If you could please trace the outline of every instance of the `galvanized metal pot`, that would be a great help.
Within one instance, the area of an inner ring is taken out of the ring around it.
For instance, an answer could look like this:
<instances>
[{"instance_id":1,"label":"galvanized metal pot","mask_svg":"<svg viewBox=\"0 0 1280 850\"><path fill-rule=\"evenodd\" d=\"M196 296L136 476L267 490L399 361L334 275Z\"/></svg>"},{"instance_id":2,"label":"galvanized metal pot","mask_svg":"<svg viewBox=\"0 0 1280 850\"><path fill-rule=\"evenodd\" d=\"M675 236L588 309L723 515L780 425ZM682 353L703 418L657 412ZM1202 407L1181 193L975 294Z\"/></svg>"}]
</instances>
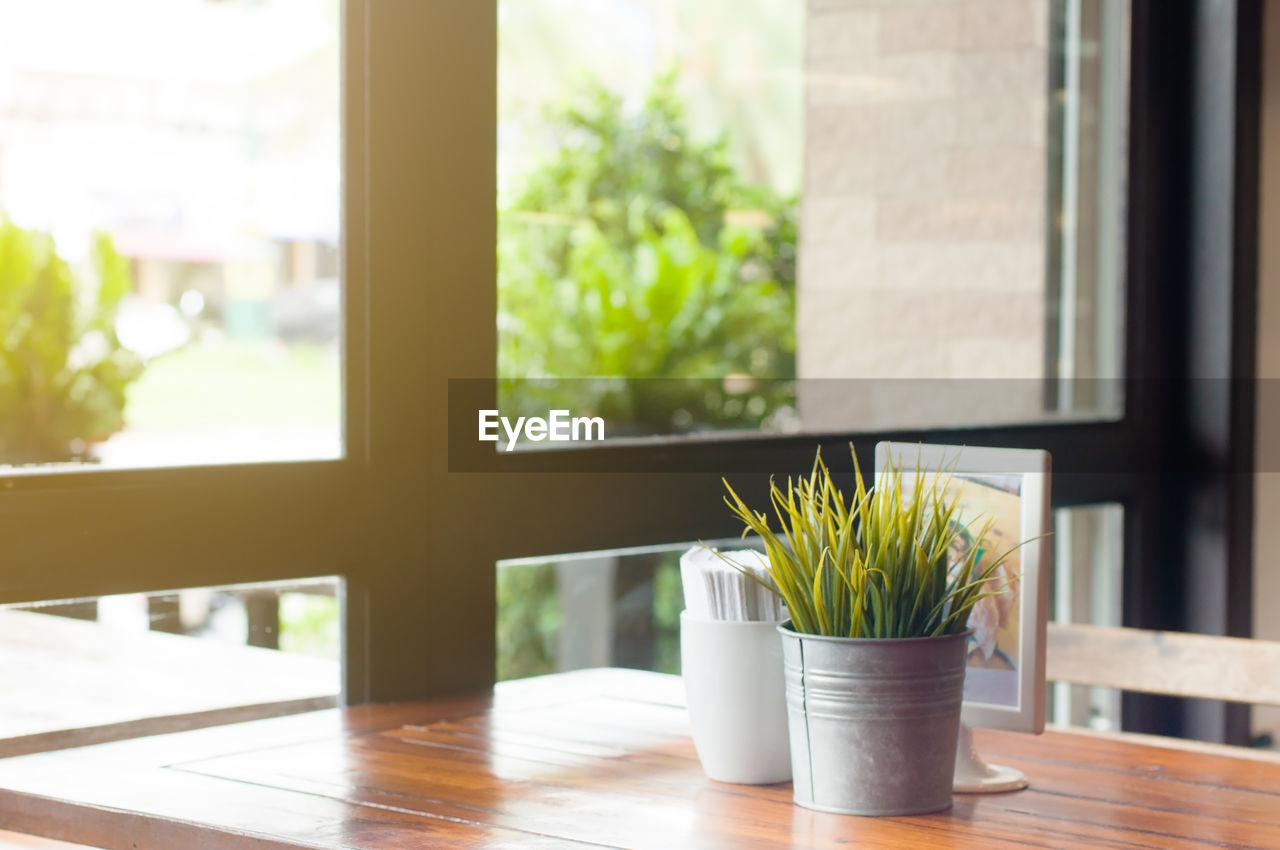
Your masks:
<instances>
[{"instance_id":1,"label":"galvanized metal pot","mask_svg":"<svg viewBox=\"0 0 1280 850\"><path fill-rule=\"evenodd\" d=\"M931 812L951 807L953 776L969 633L932 638L868 639L826 637L796 633L787 622L778 627L782 639L795 803L814 810L859 815L899 815Z\"/></svg>"}]
</instances>

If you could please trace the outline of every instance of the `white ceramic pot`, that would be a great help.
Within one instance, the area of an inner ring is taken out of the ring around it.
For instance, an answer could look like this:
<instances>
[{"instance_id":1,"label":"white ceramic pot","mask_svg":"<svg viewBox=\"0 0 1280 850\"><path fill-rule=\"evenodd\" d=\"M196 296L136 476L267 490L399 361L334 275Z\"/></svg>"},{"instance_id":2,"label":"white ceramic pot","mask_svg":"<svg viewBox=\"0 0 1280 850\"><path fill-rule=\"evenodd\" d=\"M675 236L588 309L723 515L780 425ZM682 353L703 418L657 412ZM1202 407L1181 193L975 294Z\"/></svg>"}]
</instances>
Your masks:
<instances>
[{"instance_id":1,"label":"white ceramic pot","mask_svg":"<svg viewBox=\"0 0 1280 850\"><path fill-rule=\"evenodd\" d=\"M724 782L748 784L770 784L791 780L791 762L781 646L776 621L696 620L681 612L681 658L693 741L703 768L710 778Z\"/></svg>"}]
</instances>

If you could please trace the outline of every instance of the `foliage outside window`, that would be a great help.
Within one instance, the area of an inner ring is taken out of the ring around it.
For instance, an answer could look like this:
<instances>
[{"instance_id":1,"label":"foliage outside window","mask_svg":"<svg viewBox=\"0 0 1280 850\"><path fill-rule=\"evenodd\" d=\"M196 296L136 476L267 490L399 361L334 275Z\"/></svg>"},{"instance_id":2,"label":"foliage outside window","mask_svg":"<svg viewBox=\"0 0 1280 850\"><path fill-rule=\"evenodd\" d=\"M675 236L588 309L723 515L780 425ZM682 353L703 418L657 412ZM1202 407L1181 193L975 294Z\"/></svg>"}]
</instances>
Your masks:
<instances>
[{"instance_id":1,"label":"foliage outside window","mask_svg":"<svg viewBox=\"0 0 1280 850\"><path fill-rule=\"evenodd\" d=\"M635 110L599 83L588 84L572 105L547 111L545 131L557 152L522 178L513 202L500 212L498 302L500 408L515 415L537 416L557 408L606 418L610 436L765 426L794 410L797 201L741 177L733 166L725 137L703 142L691 136L673 72L656 78L642 107ZM556 643L562 616L554 563L499 569L497 577L498 679L515 678L557 670ZM682 606L677 553L656 557L646 591L652 594L653 669L678 671L678 614Z\"/></svg>"},{"instance_id":2,"label":"foliage outside window","mask_svg":"<svg viewBox=\"0 0 1280 850\"><path fill-rule=\"evenodd\" d=\"M558 147L555 154L525 178L514 202L500 214L498 295L500 406L520 415L541 415L556 407L604 417L612 433L670 433L704 428L755 427L791 409L794 400L796 203L765 186L748 184L732 167L725 138L703 143L690 136L672 72L657 78L641 110L629 110L620 97L593 82L574 105L548 112L546 132Z\"/></svg>"},{"instance_id":3,"label":"foliage outside window","mask_svg":"<svg viewBox=\"0 0 1280 850\"><path fill-rule=\"evenodd\" d=\"M88 275L78 275L58 253L51 235L21 229L5 218L0 219L0 464L67 461L85 456L89 444L106 439L124 426L125 388L142 373L142 360L119 343L114 326L115 307L133 287L128 261L117 253L109 236L95 237Z\"/></svg>"},{"instance_id":4,"label":"foliage outside window","mask_svg":"<svg viewBox=\"0 0 1280 850\"><path fill-rule=\"evenodd\" d=\"M680 673L679 616L684 604L680 573L680 553L684 546L668 552L620 555L602 569L613 569L616 577L627 576L626 589L616 589L612 603L615 623L614 634L593 636L609 643L613 662L622 666L629 656L640 667L666 673ZM497 679L501 681L557 672L564 669L559 653L560 632L564 624L565 600L574 595L574 588L561 584L554 560L540 563L504 565L497 570ZM637 645L633 631L645 633L644 645Z\"/></svg>"}]
</instances>

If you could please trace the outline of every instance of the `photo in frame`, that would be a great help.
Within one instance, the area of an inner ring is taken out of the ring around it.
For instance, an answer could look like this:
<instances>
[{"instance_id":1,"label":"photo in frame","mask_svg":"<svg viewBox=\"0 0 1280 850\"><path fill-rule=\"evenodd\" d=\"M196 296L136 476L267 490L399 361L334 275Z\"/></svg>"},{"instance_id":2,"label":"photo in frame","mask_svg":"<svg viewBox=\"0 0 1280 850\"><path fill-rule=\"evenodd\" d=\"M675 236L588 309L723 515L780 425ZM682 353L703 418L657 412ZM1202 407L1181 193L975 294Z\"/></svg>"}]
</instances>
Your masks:
<instances>
[{"instance_id":1,"label":"photo in frame","mask_svg":"<svg viewBox=\"0 0 1280 850\"><path fill-rule=\"evenodd\" d=\"M881 442L876 446L875 465L877 480L889 463L909 474L918 469L929 470L922 481L928 486L939 469L949 497L958 499L956 558L976 544L984 548L977 565L980 571L1005 552L1013 550L989 578L1000 593L979 601L969 618L971 628L964 694L963 721L970 726L1036 733L1043 731L1046 698L1044 661L1050 562L1050 456L1046 451L943 445ZM983 540L974 540L989 519L992 524Z\"/></svg>"}]
</instances>

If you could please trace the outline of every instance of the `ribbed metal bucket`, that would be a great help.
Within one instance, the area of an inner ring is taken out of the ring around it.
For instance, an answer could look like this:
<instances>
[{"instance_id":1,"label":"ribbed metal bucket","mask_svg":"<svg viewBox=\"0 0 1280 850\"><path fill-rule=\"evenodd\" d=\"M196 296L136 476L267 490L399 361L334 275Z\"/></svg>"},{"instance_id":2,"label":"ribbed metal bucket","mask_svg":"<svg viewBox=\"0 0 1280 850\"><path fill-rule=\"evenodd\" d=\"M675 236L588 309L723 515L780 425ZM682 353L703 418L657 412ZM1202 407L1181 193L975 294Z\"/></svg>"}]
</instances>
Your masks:
<instances>
[{"instance_id":1,"label":"ribbed metal bucket","mask_svg":"<svg viewBox=\"0 0 1280 850\"><path fill-rule=\"evenodd\" d=\"M901 815L936 811L950 807L969 632L936 638L894 639L849 639L797 634L786 624L778 626L782 639L795 803L819 811L864 815Z\"/></svg>"}]
</instances>

